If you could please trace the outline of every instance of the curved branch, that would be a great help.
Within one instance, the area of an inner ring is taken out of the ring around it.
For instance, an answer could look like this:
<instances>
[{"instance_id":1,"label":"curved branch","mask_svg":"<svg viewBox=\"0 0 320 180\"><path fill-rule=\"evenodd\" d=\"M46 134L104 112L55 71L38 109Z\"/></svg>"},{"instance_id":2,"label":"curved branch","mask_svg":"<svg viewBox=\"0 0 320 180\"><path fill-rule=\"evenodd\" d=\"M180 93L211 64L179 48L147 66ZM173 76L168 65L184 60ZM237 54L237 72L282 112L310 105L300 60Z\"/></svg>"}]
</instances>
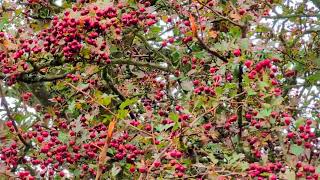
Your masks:
<instances>
[{"instance_id":1,"label":"curved branch","mask_svg":"<svg viewBox=\"0 0 320 180\"><path fill-rule=\"evenodd\" d=\"M6 100L4 93L2 89L2 84L0 80L0 89L1 103L4 107L6 111L7 117L13 122L13 126L17 134L19 139L26 147L30 147L32 145L28 143L24 138L19 130L16 122L10 111L8 104L8 102Z\"/></svg>"}]
</instances>

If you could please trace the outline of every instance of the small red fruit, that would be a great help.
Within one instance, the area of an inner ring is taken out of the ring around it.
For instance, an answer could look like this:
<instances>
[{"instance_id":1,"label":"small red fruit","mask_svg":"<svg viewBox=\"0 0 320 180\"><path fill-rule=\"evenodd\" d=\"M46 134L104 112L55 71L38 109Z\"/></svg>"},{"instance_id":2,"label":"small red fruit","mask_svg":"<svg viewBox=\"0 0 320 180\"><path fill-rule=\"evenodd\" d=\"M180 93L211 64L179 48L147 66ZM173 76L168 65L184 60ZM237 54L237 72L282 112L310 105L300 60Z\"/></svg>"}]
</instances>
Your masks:
<instances>
[{"instance_id":1,"label":"small red fruit","mask_svg":"<svg viewBox=\"0 0 320 180\"><path fill-rule=\"evenodd\" d=\"M235 56L237 57L241 55L241 50L239 49L237 49L233 51L234 56Z\"/></svg>"}]
</instances>

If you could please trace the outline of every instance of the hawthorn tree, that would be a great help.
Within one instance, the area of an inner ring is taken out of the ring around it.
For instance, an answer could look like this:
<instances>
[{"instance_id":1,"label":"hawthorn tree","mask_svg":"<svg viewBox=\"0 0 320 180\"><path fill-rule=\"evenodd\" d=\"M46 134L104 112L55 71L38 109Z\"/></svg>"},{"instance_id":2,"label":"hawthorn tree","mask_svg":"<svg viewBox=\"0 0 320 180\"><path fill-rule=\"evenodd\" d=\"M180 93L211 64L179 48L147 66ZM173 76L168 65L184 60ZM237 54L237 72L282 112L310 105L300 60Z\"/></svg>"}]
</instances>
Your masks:
<instances>
[{"instance_id":1,"label":"hawthorn tree","mask_svg":"<svg viewBox=\"0 0 320 180\"><path fill-rule=\"evenodd\" d=\"M245 0L114 0L94 1L84 0L76 1L19 0L15 1L1 1L0 42L0 94L1 100L0 119L0 177L6 179L180 179L318 179L320 171L319 160L319 130L320 114L319 110L320 50L319 4L318 0L298 2L274 0L261 1Z\"/></svg>"}]
</instances>

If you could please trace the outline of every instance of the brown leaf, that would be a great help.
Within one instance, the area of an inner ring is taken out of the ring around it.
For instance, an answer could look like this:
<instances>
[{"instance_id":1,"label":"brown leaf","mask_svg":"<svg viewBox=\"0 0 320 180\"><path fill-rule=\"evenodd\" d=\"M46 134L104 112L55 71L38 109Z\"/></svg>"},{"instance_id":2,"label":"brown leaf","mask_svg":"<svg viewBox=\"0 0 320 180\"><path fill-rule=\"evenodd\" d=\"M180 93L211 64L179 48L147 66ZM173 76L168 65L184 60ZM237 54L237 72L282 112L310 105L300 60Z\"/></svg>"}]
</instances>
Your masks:
<instances>
[{"instance_id":1,"label":"brown leaf","mask_svg":"<svg viewBox=\"0 0 320 180\"><path fill-rule=\"evenodd\" d=\"M194 19L193 15L190 14L189 19L189 20L191 24L191 28L193 33L193 37L196 37L197 33L197 26L195 21L195 17Z\"/></svg>"},{"instance_id":2,"label":"brown leaf","mask_svg":"<svg viewBox=\"0 0 320 180\"><path fill-rule=\"evenodd\" d=\"M218 36L219 32L212 30L210 30L209 33L209 37L214 38L214 39Z\"/></svg>"},{"instance_id":3,"label":"brown leaf","mask_svg":"<svg viewBox=\"0 0 320 180\"><path fill-rule=\"evenodd\" d=\"M231 18L237 21L238 21L242 18L241 17L238 13L231 13L230 16Z\"/></svg>"}]
</instances>

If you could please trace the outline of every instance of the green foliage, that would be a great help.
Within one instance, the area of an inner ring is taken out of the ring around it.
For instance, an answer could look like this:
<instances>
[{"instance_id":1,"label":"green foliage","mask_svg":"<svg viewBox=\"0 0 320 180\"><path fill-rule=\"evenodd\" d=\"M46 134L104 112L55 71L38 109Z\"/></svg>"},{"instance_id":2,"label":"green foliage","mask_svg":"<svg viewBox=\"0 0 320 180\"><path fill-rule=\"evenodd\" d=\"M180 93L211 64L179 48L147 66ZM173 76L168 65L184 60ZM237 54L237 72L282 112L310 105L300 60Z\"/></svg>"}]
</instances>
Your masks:
<instances>
[{"instance_id":1,"label":"green foliage","mask_svg":"<svg viewBox=\"0 0 320 180\"><path fill-rule=\"evenodd\" d=\"M0 117L6 121L0 121L0 179L7 178L32 179L42 176L46 179L191 179L294 179L298 176L317 176L319 172L318 143L320 132L317 126L320 121L319 108L319 30L318 9L309 7L303 2L295 1L288 4L281 1L182 1L138 1L134 0L114 1L109 0L80 2L66 1L59 7L50 1L22 3L18 5L2 2L0 12L0 82L1 98ZM309 173L303 171L307 166ZM298 168L300 161L303 167Z\"/></svg>"}]
</instances>

